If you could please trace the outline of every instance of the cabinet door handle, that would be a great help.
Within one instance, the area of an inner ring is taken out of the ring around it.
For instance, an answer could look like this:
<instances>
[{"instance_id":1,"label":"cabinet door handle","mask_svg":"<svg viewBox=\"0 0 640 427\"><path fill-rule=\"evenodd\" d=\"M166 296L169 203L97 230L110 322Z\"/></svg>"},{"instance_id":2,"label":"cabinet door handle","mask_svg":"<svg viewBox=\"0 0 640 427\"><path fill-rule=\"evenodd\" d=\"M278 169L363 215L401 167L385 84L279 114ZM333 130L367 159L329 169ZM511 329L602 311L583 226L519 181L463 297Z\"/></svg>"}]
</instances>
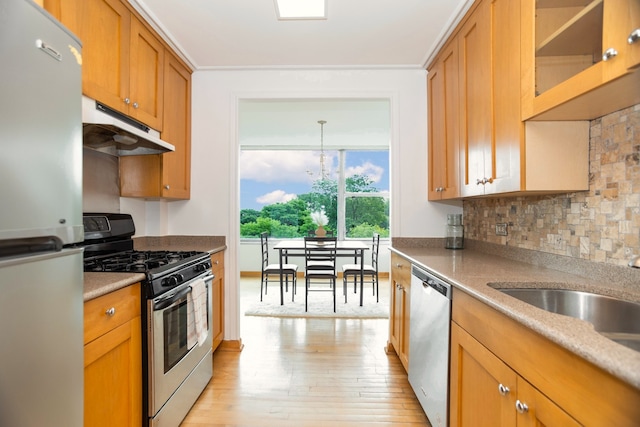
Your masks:
<instances>
[{"instance_id":1,"label":"cabinet door handle","mask_svg":"<svg viewBox=\"0 0 640 427\"><path fill-rule=\"evenodd\" d=\"M137 109L139 106L137 102L134 102L133 105L134 109Z\"/></svg>"},{"instance_id":2,"label":"cabinet door handle","mask_svg":"<svg viewBox=\"0 0 640 427\"><path fill-rule=\"evenodd\" d=\"M603 61L608 61L608 60L613 58L618 55L618 51L616 49L612 48L609 48L604 52L602 57Z\"/></svg>"},{"instance_id":3,"label":"cabinet door handle","mask_svg":"<svg viewBox=\"0 0 640 427\"><path fill-rule=\"evenodd\" d=\"M165 190L169 190L170 189L170 185L165 185L164 188Z\"/></svg>"},{"instance_id":4,"label":"cabinet door handle","mask_svg":"<svg viewBox=\"0 0 640 427\"><path fill-rule=\"evenodd\" d=\"M515 405L516 407L517 412L521 414L528 412L528 408L529 409L527 404L518 400L517 400Z\"/></svg>"},{"instance_id":5,"label":"cabinet door handle","mask_svg":"<svg viewBox=\"0 0 640 427\"><path fill-rule=\"evenodd\" d=\"M106 315L111 317L111 316L115 315L116 310L115 307L112 307L105 311L105 313Z\"/></svg>"},{"instance_id":6,"label":"cabinet door handle","mask_svg":"<svg viewBox=\"0 0 640 427\"><path fill-rule=\"evenodd\" d=\"M634 43L640 39L640 28L636 28L638 29L634 29L629 35L627 40L629 44L633 44Z\"/></svg>"},{"instance_id":7,"label":"cabinet door handle","mask_svg":"<svg viewBox=\"0 0 640 427\"><path fill-rule=\"evenodd\" d=\"M504 384L499 384L498 388L500 395L505 396L510 392L510 391L509 387L502 385Z\"/></svg>"},{"instance_id":8,"label":"cabinet door handle","mask_svg":"<svg viewBox=\"0 0 640 427\"><path fill-rule=\"evenodd\" d=\"M124 103L128 105L130 104L130 100L129 98L125 98L124 101Z\"/></svg>"}]
</instances>

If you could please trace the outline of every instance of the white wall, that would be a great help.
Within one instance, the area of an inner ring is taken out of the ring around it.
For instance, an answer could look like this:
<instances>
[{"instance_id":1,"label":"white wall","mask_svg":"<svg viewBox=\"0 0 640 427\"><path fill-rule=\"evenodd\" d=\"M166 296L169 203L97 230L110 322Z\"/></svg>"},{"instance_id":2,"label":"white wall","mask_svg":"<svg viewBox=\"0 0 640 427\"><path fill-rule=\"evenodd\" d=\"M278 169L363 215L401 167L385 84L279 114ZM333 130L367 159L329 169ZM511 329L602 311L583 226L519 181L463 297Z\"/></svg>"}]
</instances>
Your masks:
<instances>
[{"instance_id":1,"label":"white wall","mask_svg":"<svg viewBox=\"0 0 640 427\"><path fill-rule=\"evenodd\" d=\"M390 228L392 236L413 237L443 237L447 213L462 213L461 204L447 205L427 202L427 152L426 71L381 69L371 70L347 70L296 69L290 70L262 70L196 71L193 75L192 118L192 173L191 200L183 202L144 201L129 199L121 199L121 212L131 212L137 225L137 235L159 235L172 234L195 235L223 235L227 237L228 250L225 256L227 293L225 302L227 317L225 339L239 339L239 322L237 285L239 278L239 196L237 124L238 100L245 98L259 99L282 98L325 99L346 98L389 98L391 111L391 140L390 144L391 194Z\"/></svg>"}]
</instances>

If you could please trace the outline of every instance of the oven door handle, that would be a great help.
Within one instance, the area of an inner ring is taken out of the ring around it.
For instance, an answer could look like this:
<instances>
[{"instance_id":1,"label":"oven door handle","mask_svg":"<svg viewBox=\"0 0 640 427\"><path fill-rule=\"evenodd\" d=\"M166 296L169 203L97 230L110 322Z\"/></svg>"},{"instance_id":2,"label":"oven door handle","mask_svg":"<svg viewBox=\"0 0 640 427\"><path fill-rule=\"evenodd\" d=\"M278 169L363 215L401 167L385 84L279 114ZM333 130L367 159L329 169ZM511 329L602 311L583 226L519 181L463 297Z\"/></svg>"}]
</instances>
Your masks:
<instances>
[{"instance_id":1,"label":"oven door handle","mask_svg":"<svg viewBox=\"0 0 640 427\"><path fill-rule=\"evenodd\" d=\"M154 311L162 310L172 306L175 302L180 300L186 295L192 291L192 286L187 286L174 294L170 295L165 298L154 303L153 308ZM209 282L214 279L215 276L210 272L207 273L200 277L205 281L205 285L208 289L209 285L208 281Z\"/></svg>"},{"instance_id":2,"label":"oven door handle","mask_svg":"<svg viewBox=\"0 0 640 427\"><path fill-rule=\"evenodd\" d=\"M191 286L187 286L187 287L176 293L162 300L155 302L153 307L154 311L162 310L167 308L173 305L177 301L181 300L185 296L192 291Z\"/></svg>"}]
</instances>

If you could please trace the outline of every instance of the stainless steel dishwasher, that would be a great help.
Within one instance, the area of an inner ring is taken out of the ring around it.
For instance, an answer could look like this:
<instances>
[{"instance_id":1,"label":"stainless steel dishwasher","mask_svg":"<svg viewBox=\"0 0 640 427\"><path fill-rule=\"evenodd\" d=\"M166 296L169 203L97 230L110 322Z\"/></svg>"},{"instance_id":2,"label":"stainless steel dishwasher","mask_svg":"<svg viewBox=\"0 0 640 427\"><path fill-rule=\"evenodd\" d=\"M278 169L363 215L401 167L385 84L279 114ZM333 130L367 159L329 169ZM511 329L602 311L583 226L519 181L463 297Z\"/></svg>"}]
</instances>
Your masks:
<instances>
[{"instance_id":1,"label":"stainless steel dishwasher","mask_svg":"<svg viewBox=\"0 0 640 427\"><path fill-rule=\"evenodd\" d=\"M433 275L414 265L412 268L410 301L409 381L429 420L434 427L448 426L448 395L451 304L451 286Z\"/></svg>"}]
</instances>

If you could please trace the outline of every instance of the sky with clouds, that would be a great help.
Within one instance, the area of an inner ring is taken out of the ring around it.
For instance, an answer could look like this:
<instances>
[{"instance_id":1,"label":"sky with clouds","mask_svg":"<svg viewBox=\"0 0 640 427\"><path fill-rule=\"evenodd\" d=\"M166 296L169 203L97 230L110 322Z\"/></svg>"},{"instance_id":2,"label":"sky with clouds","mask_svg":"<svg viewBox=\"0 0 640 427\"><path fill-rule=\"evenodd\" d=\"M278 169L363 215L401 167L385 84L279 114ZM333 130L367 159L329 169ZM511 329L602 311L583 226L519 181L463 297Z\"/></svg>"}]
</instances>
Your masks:
<instances>
[{"instance_id":1,"label":"sky with clouds","mask_svg":"<svg viewBox=\"0 0 640 427\"><path fill-rule=\"evenodd\" d=\"M260 210L266 205L281 202L286 202L311 190L312 183L320 174L320 153L316 151L259 151L247 150L240 153L240 179L241 209L251 209ZM345 169L347 177L356 174L367 175L373 182L373 186L382 191L389 191L388 156L388 151L347 151ZM335 178L335 172L338 167L338 153L334 151L325 151L325 171Z\"/></svg>"}]
</instances>

